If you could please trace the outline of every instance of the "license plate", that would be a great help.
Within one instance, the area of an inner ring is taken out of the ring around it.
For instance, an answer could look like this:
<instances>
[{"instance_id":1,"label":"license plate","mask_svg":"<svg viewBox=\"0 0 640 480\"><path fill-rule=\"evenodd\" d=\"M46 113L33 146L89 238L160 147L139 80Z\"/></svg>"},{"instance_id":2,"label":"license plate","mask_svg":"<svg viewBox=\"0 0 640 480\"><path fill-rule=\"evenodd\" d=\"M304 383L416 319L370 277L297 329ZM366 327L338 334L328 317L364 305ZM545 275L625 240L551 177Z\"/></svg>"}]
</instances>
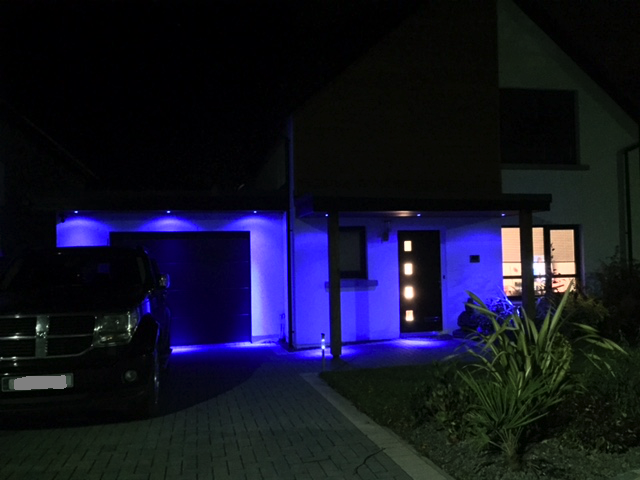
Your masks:
<instances>
[{"instance_id":1,"label":"license plate","mask_svg":"<svg viewBox=\"0 0 640 480\"><path fill-rule=\"evenodd\" d=\"M19 391L42 390L60 390L73 387L73 374L61 374L59 375L33 375L17 377L4 378L2 382L2 391Z\"/></svg>"}]
</instances>

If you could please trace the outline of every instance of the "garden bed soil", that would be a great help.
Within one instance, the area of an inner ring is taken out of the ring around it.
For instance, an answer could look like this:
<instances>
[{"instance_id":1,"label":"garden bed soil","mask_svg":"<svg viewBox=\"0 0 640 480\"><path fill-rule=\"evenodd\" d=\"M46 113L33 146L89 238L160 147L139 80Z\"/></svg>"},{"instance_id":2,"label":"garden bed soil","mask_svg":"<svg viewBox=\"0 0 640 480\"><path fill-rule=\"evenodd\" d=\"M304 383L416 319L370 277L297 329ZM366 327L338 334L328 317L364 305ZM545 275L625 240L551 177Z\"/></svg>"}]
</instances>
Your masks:
<instances>
[{"instance_id":1,"label":"garden bed soil","mask_svg":"<svg viewBox=\"0 0 640 480\"><path fill-rule=\"evenodd\" d=\"M435 424L428 423L412 431L408 439L420 453L435 463L457 480L534 480L547 479L570 480L610 480L621 474L640 468L640 447L633 448L622 454L613 454L597 452L590 452L577 448L568 447L555 438L532 444L522 457L523 470L515 471L511 470L499 452L483 452L467 442L461 442L453 445L448 442L445 431L437 428Z\"/></svg>"}]
</instances>

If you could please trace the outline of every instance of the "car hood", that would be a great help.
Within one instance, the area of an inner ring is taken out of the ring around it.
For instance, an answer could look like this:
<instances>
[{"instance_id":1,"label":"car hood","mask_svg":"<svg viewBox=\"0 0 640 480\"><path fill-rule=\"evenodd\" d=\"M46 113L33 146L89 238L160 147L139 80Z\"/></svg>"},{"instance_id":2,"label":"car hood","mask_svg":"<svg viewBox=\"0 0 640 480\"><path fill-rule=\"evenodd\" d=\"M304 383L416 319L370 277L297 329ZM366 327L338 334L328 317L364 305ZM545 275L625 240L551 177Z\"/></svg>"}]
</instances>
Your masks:
<instances>
[{"instance_id":1,"label":"car hood","mask_svg":"<svg viewBox=\"0 0 640 480\"><path fill-rule=\"evenodd\" d=\"M146 291L141 287L133 287L125 289L88 289L83 287L75 288L54 288L14 292L0 292L0 315L19 314L28 314L93 313L97 314L124 311L131 309L143 301Z\"/></svg>"}]
</instances>

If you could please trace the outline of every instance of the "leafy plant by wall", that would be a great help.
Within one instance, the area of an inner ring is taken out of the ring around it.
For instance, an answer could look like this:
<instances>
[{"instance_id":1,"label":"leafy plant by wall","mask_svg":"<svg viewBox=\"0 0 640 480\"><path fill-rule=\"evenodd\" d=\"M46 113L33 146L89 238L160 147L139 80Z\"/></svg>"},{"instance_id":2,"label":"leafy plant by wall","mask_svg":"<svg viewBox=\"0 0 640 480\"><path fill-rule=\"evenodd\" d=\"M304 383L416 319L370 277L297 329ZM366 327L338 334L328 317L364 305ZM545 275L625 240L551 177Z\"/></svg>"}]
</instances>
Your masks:
<instances>
[{"instance_id":1,"label":"leafy plant by wall","mask_svg":"<svg viewBox=\"0 0 640 480\"><path fill-rule=\"evenodd\" d=\"M606 371L596 369L587 363L581 373L584 390L568 398L554 415L565 419L555 418L551 420L566 425L561 437L569 443L590 451L598 451L610 453L625 453L629 448L640 446L640 425L637 420L640 416L640 349L629 349L627 355L621 355L616 352L607 356L607 360L615 376Z\"/></svg>"},{"instance_id":2,"label":"leafy plant by wall","mask_svg":"<svg viewBox=\"0 0 640 480\"><path fill-rule=\"evenodd\" d=\"M576 329L574 325L576 323L587 325L597 330L602 333L608 329L611 321L611 316L609 311L599 299L587 296L578 290L573 290L568 296L567 302L564 308L563 314L566 320L563 325L562 331L567 337L572 338L580 336L580 329ZM604 335L610 338L610 336Z\"/></svg>"},{"instance_id":3,"label":"leafy plant by wall","mask_svg":"<svg viewBox=\"0 0 640 480\"><path fill-rule=\"evenodd\" d=\"M594 295L601 300L604 306L608 309L610 316L602 326L602 332L604 336L633 345L640 343L640 262L636 261L628 262L621 258L618 248L608 262L603 262L594 274L593 291Z\"/></svg>"},{"instance_id":4,"label":"leafy plant by wall","mask_svg":"<svg viewBox=\"0 0 640 480\"><path fill-rule=\"evenodd\" d=\"M495 313L474 294L469 294L474 302L473 307L492 320L493 333L478 335L484 347L480 352L469 351L479 362L467 366L458 373L476 396L469 417L471 421L485 437L486 442L494 445L502 450L512 468L518 469L527 431L535 422L548 414L552 408L581 387L580 378L571 374L570 368L573 356L573 346L561 332L565 319L562 314L569 297L567 292L556 309L548 309L545 318L539 323L516 310L507 321L499 322ZM601 337L593 327L581 324L575 324L582 334L573 341L585 341L608 350L621 350L617 344ZM602 360L596 354L585 353L596 364Z\"/></svg>"}]
</instances>

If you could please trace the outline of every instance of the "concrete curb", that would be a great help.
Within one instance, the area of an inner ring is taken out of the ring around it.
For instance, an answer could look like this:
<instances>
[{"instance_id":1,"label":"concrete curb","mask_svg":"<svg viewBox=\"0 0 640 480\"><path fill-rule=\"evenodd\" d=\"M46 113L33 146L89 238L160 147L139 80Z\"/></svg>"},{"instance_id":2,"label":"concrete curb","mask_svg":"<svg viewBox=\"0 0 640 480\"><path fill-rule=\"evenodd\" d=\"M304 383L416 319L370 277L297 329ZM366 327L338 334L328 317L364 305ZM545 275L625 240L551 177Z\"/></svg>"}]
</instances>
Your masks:
<instances>
[{"instance_id":1,"label":"concrete curb","mask_svg":"<svg viewBox=\"0 0 640 480\"><path fill-rule=\"evenodd\" d=\"M393 432L377 424L367 416L355 408L348 400L341 396L332 389L315 373L305 373L300 375L319 393L374 443L409 475L413 480L456 480L426 458L420 455Z\"/></svg>"}]
</instances>

